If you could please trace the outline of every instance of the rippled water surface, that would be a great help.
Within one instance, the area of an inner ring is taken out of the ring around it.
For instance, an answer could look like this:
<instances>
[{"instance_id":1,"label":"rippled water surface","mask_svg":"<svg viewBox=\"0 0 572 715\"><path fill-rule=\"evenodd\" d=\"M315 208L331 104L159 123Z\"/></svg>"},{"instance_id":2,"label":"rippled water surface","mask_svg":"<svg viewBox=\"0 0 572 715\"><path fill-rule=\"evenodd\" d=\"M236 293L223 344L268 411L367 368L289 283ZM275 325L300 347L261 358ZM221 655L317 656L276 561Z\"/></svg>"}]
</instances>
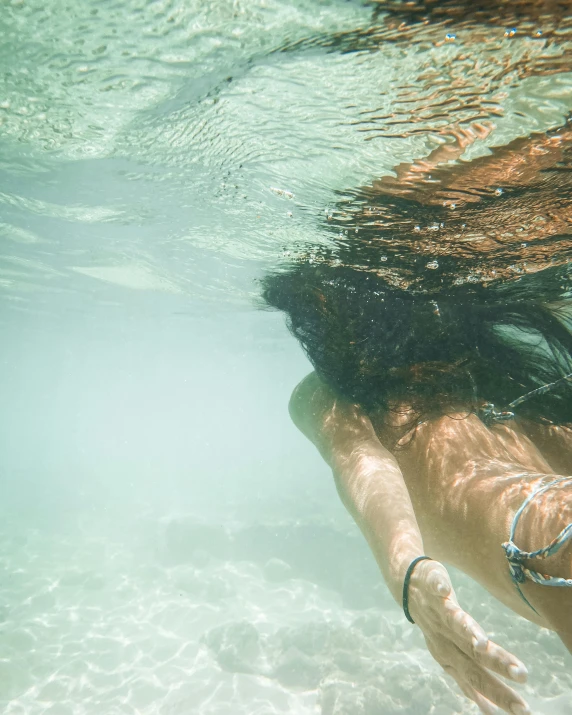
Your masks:
<instances>
[{"instance_id":1,"label":"rippled water surface","mask_svg":"<svg viewBox=\"0 0 572 715\"><path fill-rule=\"evenodd\" d=\"M342 200L360 206L360 191L404 162L422 159L442 143L454 143L457 127L491 122L485 136L467 144L458 161L467 162L515 139L562 126L571 106L570 43L572 24L566 3L507 3L455 4L327 2L119 2L43 3L28 0L6 3L0 18L2 36L0 89L2 238L4 245L1 279L5 299L20 305L37 305L61 290L105 299L110 285L247 303L253 291L252 277L277 264L295 244L319 245L335 236L326 224ZM409 222L426 229L423 208Z\"/></svg>"},{"instance_id":2,"label":"rippled water surface","mask_svg":"<svg viewBox=\"0 0 572 715\"><path fill-rule=\"evenodd\" d=\"M3 331L0 484L0 710L8 715L220 714L435 715L476 712L441 673L382 585L366 548L338 502L326 468L287 421L287 395L309 367L275 315L257 312L258 278L297 256L371 269L410 290L507 279L553 266L556 296L570 293L572 46L572 15L568 1L370 2L343 0L108 0L6 0L0 8L0 322ZM568 715L572 712L570 660L557 638L506 612L464 576L455 576L460 600L500 642L525 659L532 678L524 693L537 713Z\"/></svg>"}]
</instances>

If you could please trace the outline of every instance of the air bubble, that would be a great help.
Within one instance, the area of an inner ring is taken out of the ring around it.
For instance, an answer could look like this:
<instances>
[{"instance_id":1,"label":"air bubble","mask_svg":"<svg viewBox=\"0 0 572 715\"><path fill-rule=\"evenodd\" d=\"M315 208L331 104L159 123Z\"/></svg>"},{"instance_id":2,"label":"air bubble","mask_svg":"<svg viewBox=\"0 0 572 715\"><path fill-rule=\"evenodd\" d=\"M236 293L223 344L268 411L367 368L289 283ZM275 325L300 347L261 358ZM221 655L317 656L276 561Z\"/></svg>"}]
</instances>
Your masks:
<instances>
[{"instance_id":1,"label":"air bubble","mask_svg":"<svg viewBox=\"0 0 572 715\"><path fill-rule=\"evenodd\" d=\"M438 261L434 260L427 263L426 266L427 269L434 270L439 268L439 264Z\"/></svg>"}]
</instances>

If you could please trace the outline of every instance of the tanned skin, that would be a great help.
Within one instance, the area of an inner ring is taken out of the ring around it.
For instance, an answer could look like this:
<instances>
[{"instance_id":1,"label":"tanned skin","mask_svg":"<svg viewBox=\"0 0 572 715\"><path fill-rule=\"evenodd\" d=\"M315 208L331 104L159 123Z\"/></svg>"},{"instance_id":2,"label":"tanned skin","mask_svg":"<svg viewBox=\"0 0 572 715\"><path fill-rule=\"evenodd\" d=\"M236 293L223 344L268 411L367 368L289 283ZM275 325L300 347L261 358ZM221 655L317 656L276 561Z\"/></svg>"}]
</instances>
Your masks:
<instances>
[{"instance_id":1,"label":"tanned skin","mask_svg":"<svg viewBox=\"0 0 572 715\"><path fill-rule=\"evenodd\" d=\"M406 405L395 405L391 413L367 415L359 406L339 399L313 372L295 389L290 402L290 414L295 424L316 446L331 468L340 497L366 538L392 596L400 603L405 572L413 559L424 554L435 560L420 562L413 572L409 589L410 613L424 636L433 657L485 714L495 712L494 706L518 715L529 712L524 700L498 676L523 683L528 673L521 661L487 638L483 630L458 604L444 562L464 571L515 612L539 625L554 630L572 653L572 590L525 583L521 589L538 613L529 608L516 591L501 544L507 540L513 515L532 491L557 477L551 462L572 467L568 428L541 428L515 421L487 428L474 414L445 416L419 424L411 435L411 413ZM515 541L523 551L545 547L572 519L572 483L566 481L534 499L520 519ZM568 544L557 554L541 562L542 574L572 578L572 548ZM530 568L538 569L538 563L529 563Z\"/></svg>"}]
</instances>

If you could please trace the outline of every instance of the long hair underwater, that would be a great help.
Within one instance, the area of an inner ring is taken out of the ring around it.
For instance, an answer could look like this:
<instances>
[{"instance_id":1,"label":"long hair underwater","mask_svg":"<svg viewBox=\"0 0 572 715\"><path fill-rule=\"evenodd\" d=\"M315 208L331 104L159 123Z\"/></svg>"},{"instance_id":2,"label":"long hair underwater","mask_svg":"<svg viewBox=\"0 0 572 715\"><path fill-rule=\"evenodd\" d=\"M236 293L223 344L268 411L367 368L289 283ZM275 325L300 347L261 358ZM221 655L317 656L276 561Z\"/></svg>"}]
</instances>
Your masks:
<instances>
[{"instance_id":1,"label":"long hair underwater","mask_svg":"<svg viewBox=\"0 0 572 715\"><path fill-rule=\"evenodd\" d=\"M485 402L508 412L517 400L517 414L532 420L572 425L572 380L563 380L572 370L572 123L569 119L558 129L516 140L474 161L443 164L426 171L398 172L403 181L385 177L348 194L328 218L327 229L336 233L329 245L303 251L285 270L267 275L261 283L265 305L285 312L292 334L299 340L319 376L340 395L368 410L387 410L397 403L413 409L419 419L460 410L481 412ZM522 402L519 397L537 390Z\"/></svg>"},{"instance_id":2,"label":"long hair underwater","mask_svg":"<svg viewBox=\"0 0 572 715\"><path fill-rule=\"evenodd\" d=\"M388 409L396 402L410 405L421 419L459 409L477 410L484 401L503 409L520 396L572 373L572 302L547 302L555 285L570 277L567 269L550 270L525 276L513 282L486 286L465 284L437 294L413 293L393 287L374 272L304 261L281 273L266 276L263 282L264 303L286 313L290 331L298 339L319 376L341 396L369 410ZM561 424L572 423L572 381L563 381L557 388L533 397L519 405L518 414L533 420Z\"/></svg>"}]
</instances>

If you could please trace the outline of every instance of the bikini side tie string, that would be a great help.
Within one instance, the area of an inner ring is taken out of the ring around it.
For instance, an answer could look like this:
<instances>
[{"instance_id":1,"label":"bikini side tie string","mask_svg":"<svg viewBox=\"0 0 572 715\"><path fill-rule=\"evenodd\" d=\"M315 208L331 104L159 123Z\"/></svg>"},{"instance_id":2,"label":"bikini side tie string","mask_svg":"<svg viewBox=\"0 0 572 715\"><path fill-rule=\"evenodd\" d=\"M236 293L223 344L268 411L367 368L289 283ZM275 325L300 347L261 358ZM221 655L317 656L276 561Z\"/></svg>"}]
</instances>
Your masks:
<instances>
[{"instance_id":1,"label":"bikini side tie string","mask_svg":"<svg viewBox=\"0 0 572 715\"><path fill-rule=\"evenodd\" d=\"M563 382L572 380L572 372L555 381L534 389L514 400L508 406L508 410L504 411L498 411L493 403L488 402L481 406L478 411L479 417L487 426L495 422L506 421L514 418L515 414L514 409L526 401L536 396L544 394L552 390ZM474 391L476 392L476 386L473 380Z\"/></svg>"},{"instance_id":2,"label":"bikini side tie string","mask_svg":"<svg viewBox=\"0 0 572 715\"><path fill-rule=\"evenodd\" d=\"M572 481L572 476L557 478L533 491L527 498L515 514L512 523L508 541L502 544L508 561L511 578L523 600L536 612L536 610L524 595L520 586L528 579L540 585L555 587L572 587L572 579L549 576L527 568L522 565L525 560L545 559L557 553L566 543L572 539L572 523L568 524L546 547L530 552L523 551L516 546L514 542L515 531L519 520L524 510L533 499L557 484L566 481Z\"/></svg>"}]
</instances>

